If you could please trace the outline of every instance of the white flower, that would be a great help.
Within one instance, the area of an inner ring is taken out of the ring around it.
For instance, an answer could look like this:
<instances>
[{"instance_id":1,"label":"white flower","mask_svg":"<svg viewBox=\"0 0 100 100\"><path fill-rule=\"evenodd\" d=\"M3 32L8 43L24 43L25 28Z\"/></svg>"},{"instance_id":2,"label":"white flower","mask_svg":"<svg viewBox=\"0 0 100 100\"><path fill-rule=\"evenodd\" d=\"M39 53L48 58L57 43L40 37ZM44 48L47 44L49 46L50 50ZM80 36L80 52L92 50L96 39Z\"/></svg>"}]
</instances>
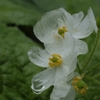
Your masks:
<instances>
[{"instance_id":1,"label":"white flower","mask_svg":"<svg viewBox=\"0 0 100 100\"><path fill-rule=\"evenodd\" d=\"M50 96L50 100L75 100L76 95L76 91L74 89L71 85L66 84L62 83L64 84L55 85L53 90Z\"/></svg>"},{"instance_id":2,"label":"white flower","mask_svg":"<svg viewBox=\"0 0 100 100\"><path fill-rule=\"evenodd\" d=\"M98 32L98 27L97 27L95 18L93 12L91 8L89 8L88 13L88 15L87 15L91 22L91 24L96 33Z\"/></svg>"},{"instance_id":3,"label":"white flower","mask_svg":"<svg viewBox=\"0 0 100 100\"><path fill-rule=\"evenodd\" d=\"M60 80L64 77L68 75L75 70L77 61L77 55L74 49L75 42L73 41L75 41L73 37L69 34L68 34L64 36L68 39L66 39L66 45L65 42L62 38L58 37L57 37L55 42L50 44L45 44L45 49L43 50L37 47L30 48L32 49L28 52L29 58L31 61L32 62L37 65L41 67L48 68L43 71L35 75L32 80L32 85L31 87L35 93L39 94L40 93L52 85L59 83L59 79Z\"/></svg>"},{"instance_id":4,"label":"white flower","mask_svg":"<svg viewBox=\"0 0 100 100\"><path fill-rule=\"evenodd\" d=\"M65 77L61 79L59 83L54 85L54 87L50 96L50 100L74 100L76 95L76 92L73 87L72 87L70 82L69 81L71 81L74 76L76 76L76 73L74 72L73 71L70 75L66 76ZM67 83L69 82L69 84Z\"/></svg>"},{"instance_id":5,"label":"white flower","mask_svg":"<svg viewBox=\"0 0 100 100\"><path fill-rule=\"evenodd\" d=\"M94 16L94 15L91 8L88 11L87 17L83 18L84 16L83 12L80 12L76 14L71 15L66 11L62 8L58 9L48 12L45 14L44 15L41 19L41 20L37 22L37 23L34 27L34 33L38 39L44 43L50 43L54 41L55 41L55 37L60 37L58 36L65 38L65 36L64 35L69 33L70 34L75 38L75 44L76 44L75 48L78 54L83 54L87 53L88 50L87 45L84 41L80 40L78 40L86 37L90 35L93 31L94 29L96 33L97 32L97 28L96 23Z\"/></svg>"},{"instance_id":6,"label":"white flower","mask_svg":"<svg viewBox=\"0 0 100 100\"><path fill-rule=\"evenodd\" d=\"M85 94L87 90L88 89L86 84L82 79L82 77L77 74L73 72L74 73L72 73L68 76L63 78L59 84L54 85L54 88L50 96L50 100L75 100L76 92L76 91L82 94ZM68 81L71 81L72 79L72 83Z\"/></svg>"}]
</instances>

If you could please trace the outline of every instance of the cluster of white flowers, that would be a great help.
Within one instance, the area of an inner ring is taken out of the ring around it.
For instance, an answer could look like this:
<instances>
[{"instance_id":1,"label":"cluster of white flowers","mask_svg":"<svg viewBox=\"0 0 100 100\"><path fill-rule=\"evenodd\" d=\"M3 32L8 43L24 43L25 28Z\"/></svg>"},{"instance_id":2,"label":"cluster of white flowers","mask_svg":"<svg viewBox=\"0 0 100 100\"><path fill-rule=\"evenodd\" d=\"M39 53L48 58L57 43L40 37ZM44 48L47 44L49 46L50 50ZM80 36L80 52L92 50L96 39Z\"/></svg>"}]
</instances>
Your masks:
<instances>
[{"instance_id":1,"label":"cluster of white flowers","mask_svg":"<svg viewBox=\"0 0 100 100\"><path fill-rule=\"evenodd\" d=\"M34 33L39 40L44 43L44 45L45 49L43 51L41 48L37 47L32 47L30 51L28 53L29 58L31 62L41 67L47 68L45 70L35 75L32 80L32 85L31 87L34 92L35 93L39 94L52 85L54 86L54 88L51 94L50 99L51 100L74 100L76 92L75 93L74 88L81 93L85 93L87 88L86 84L85 83L79 75L78 77L74 72L75 68L76 70L77 62L77 56L82 54L86 54L88 51L88 47L86 43L80 39L84 38L88 36L94 31L97 33L98 30L93 12L91 8L89 8L87 15L84 17L83 11L72 15L70 14L62 8L61 8L45 13L47 14L44 14L40 21L38 21L34 27ZM72 84L70 84L70 80L75 76L77 76L73 79Z\"/></svg>"}]
</instances>

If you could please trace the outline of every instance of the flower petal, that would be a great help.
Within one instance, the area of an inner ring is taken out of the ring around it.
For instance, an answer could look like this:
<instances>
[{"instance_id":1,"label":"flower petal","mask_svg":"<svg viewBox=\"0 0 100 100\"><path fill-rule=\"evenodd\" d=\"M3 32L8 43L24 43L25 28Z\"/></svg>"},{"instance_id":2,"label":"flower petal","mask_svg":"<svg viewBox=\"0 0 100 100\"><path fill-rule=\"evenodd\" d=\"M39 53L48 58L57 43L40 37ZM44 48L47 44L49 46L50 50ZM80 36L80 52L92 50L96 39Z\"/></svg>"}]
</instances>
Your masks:
<instances>
[{"instance_id":1,"label":"flower petal","mask_svg":"<svg viewBox=\"0 0 100 100\"><path fill-rule=\"evenodd\" d=\"M77 58L76 58L72 61L69 71L69 75L71 73L76 69L77 65Z\"/></svg>"},{"instance_id":2,"label":"flower petal","mask_svg":"<svg viewBox=\"0 0 100 100\"><path fill-rule=\"evenodd\" d=\"M74 27L73 32L72 30L72 35L77 39L81 39L86 37L90 35L93 31L93 28L91 27L91 23L88 17L86 16L80 23L78 26Z\"/></svg>"},{"instance_id":3,"label":"flower petal","mask_svg":"<svg viewBox=\"0 0 100 100\"><path fill-rule=\"evenodd\" d=\"M77 40L76 38L75 43L75 48L77 52L77 55L84 54L86 54L88 52L88 48L86 43L84 41L80 40Z\"/></svg>"},{"instance_id":4,"label":"flower petal","mask_svg":"<svg viewBox=\"0 0 100 100\"><path fill-rule=\"evenodd\" d=\"M58 67L60 68L55 67L56 72L55 75L55 81L53 85L54 85L60 82L60 80L64 79L63 78L68 76L70 68L70 66L62 64L63 65Z\"/></svg>"},{"instance_id":5,"label":"flower petal","mask_svg":"<svg viewBox=\"0 0 100 100\"><path fill-rule=\"evenodd\" d=\"M80 76L81 77L79 73L74 71L68 75L66 79L66 81L68 84L72 84L72 81L74 77Z\"/></svg>"},{"instance_id":6,"label":"flower petal","mask_svg":"<svg viewBox=\"0 0 100 100\"><path fill-rule=\"evenodd\" d=\"M67 96L65 95L68 94L69 91L71 86L63 83L60 84L56 85L55 85L53 90L50 96L50 100L62 100L60 98Z\"/></svg>"},{"instance_id":7,"label":"flower petal","mask_svg":"<svg viewBox=\"0 0 100 100\"><path fill-rule=\"evenodd\" d=\"M53 43L45 43L44 45L47 51L51 54L61 54L62 50L63 52L64 46L64 41L62 37L61 36L57 36L56 38L55 36L55 39Z\"/></svg>"},{"instance_id":8,"label":"flower petal","mask_svg":"<svg viewBox=\"0 0 100 100\"><path fill-rule=\"evenodd\" d=\"M74 71L76 69L77 61L77 56L76 52L73 51L72 54L70 54L67 58L66 56L63 60L63 66L66 70L67 74L66 72L67 75Z\"/></svg>"},{"instance_id":9,"label":"flower petal","mask_svg":"<svg viewBox=\"0 0 100 100\"><path fill-rule=\"evenodd\" d=\"M43 71L38 74L35 75L32 80L32 86L31 87L34 92L35 93L39 94L44 91L44 90L48 88L52 85L56 85L61 82L60 80L64 79L64 77L68 75L68 73L69 67L63 68L65 67L61 66L59 68L55 67L56 68L49 68ZM68 70L66 69L68 68Z\"/></svg>"},{"instance_id":10,"label":"flower petal","mask_svg":"<svg viewBox=\"0 0 100 100\"><path fill-rule=\"evenodd\" d=\"M51 69L47 69L35 75L32 80L32 86L31 87L34 92L34 93L39 94L48 88L53 84L55 76L54 74L56 73L54 69L52 67Z\"/></svg>"},{"instance_id":11,"label":"flower petal","mask_svg":"<svg viewBox=\"0 0 100 100\"><path fill-rule=\"evenodd\" d=\"M65 25L66 23L67 30L71 30L73 28L74 24L74 20L71 14L66 11L65 9L61 8L59 9L64 17Z\"/></svg>"},{"instance_id":12,"label":"flower petal","mask_svg":"<svg viewBox=\"0 0 100 100\"><path fill-rule=\"evenodd\" d=\"M87 15L89 18L93 27L93 28L97 34L98 28L96 24L96 21L92 10L93 9L89 8L88 13L88 15Z\"/></svg>"},{"instance_id":13,"label":"flower petal","mask_svg":"<svg viewBox=\"0 0 100 100\"><path fill-rule=\"evenodd\" d=\"M59 99L62 100L75 100L76 92L72 86L70 89L70 90L66 96L66 97Z\"/></svg>"},{"instance_id":14,"label":"flower petal","mask_svg":"<svg viewBox=\"0 0 100 100\"><path fill-rule=\"evenodd\" d=\"M39 21L38 21L34 27L34 31L33 29L35 35L40 41L44 43L49 43L47 42L51 43L53 40L53 35L51 35L56 33L56 30L54 30L50 27L46 28L48 27L44 26L44 25L41 21L42 19Z\"/></svg>"},{"instance_id":15,"label":"flower petal","mask_svg":"<svg viewBox=\"0 0 100 100\"><path fill-rule=\"evenodd\" d=\"M65 32L64 39L60 36L55 37L55 41L52 43L45 43L44 45L47 51L51 54L56 53L57 54L61 54L62 57L68 57L71 53L72 55L73 50L74 52L75 45L75 41L74 37L70 34L72 33L67 32L66 34Z\"/></svg>"},{"instance_id":16,"label":"flower petal","mask_svg":"<svg viewBox=\"0 0 100 100\"><path fill-rule=\"evenodd\" d=\"M63 56L67 56L66 55L68 56L74 52L75 44L75 40L73 36L72 37L71 33L67 32L68 33L65 33L64 41L64 45L65 47L62 53L63 53Z\"/></svg>"},{"instance_id":17,"label":"flower petal","mask_svg":"<svg viewBox=\"0 0 100 100\"><path fill-rule=\"evenodd\" d=\"M34 27L34 33L39 40L45 43L51 43L53 40L53 36L54 38L55 34L58 34L58 28L64 26L65 26L65 19L60 10L58 9L50 11L43 15L40 21L38 22L37 23Z\"/></svg>"},{"instance_id":18,"label":"flower petal","mask_svg":"<svg viewBox=\"0 0 100 100\"><path fill-rule=\"evenodd\" d=\"M80 13L74 14L72 15L74 20L74 27L78 25L79 25L79 24L83 18L84 16L83 12L78 12Z\"/></svg>"},{"instance_id":19,"label":"flower petal","mask_svg":"<svg viewBox=\"0 0 100 100\"><path fill-rule=\"evenodd\" d=\"M44 50L43 50L38 47L32 47L30 51L28 53L29 58L31 62L39 66L44 67L48 67L48 66L49 58L48 60L49 56L48 53Z\"/></svg>"}]
</instances>

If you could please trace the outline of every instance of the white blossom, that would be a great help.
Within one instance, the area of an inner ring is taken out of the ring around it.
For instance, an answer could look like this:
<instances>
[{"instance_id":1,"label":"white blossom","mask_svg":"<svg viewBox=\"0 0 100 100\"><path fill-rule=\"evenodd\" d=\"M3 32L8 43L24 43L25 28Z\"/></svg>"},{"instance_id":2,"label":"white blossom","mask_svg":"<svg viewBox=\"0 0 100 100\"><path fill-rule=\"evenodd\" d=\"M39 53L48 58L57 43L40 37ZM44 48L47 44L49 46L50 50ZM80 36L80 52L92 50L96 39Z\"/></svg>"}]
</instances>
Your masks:
<instances>
[{"instance_id":1,"label":"white blossom","mask_svg":"<svg viewBox=\"0 0 100 100\"><path fill-rule=\"evenodd\" d=\"M59 83L59 79L60 80L64 77L68 75L75 70L77 62L77 55L74 49L75 45L74 38L69 34L68 34L64 36L68 39L66 39L66 44L65 42L62 38L58 37L57 37L55 42L54 43L44 44L45 48L44 50L43 50L38 47L32 47L30 51L28 52L29 58L31 61L33 63L41 67L48 68L43 71L35 75L32 80L32 85L31 87L35 93L39 94L40 93L52 85Z\"/></svg>"},{"instance_id":2,"label":"white blossom","mask_svg":"<svg viewBox=\"0 0 100 100\"><path fill-rule=\"evenodd\" d=\"M54 88L50 96L50 100L75 100L75 99L77 92L82 93L80 94L85 94L88 88L86 84L82 79L82 78L78 73L72 72L69 76L65 77L61 80L60 79L60 83L55 85L54 84Z\"/></svg>"},{"instance_id":3,"label":"white blossom","mask_svg":"<svg viewBox=\"0 0 100 100\"><path fill-rule=\"evenodd\" d=\"M91 22L91 24L93 28L96 33L98 32L98 26L97 28L95 17L91 8L89 8L88 13L88 15L87 15Z\"/></svg>"},{"instance_id":4,"label":"white blossom","mask_svg":"<svg viewBox=\"0 0 100 100\"><path fill-rule=\"evenodd\" d=\"M66 84L62 83L64 84L55 85L53 90L50 96L50 100L75 100L76 94L76 92L72 86L68 84Z\"/></svg>"},{"instance_id":5,"label":"white blossom","mask_svg":"<svg viewBox=\"0 0 100 100\"><path fill-rule=\"evenodd\" d=\"M55 37L64 37L62 38L66 39L64 35L67 34L71 34L75 39L75 48L77 52L77 54L83 54L87 53L88 50L87 45L84 41L80 40L78 40L84 38L88 36L95 30L95 32L97 32L97 28L95 18L93 12L91 8L89 8L88 13L85 18L83 12L80 12L72 15L68 13L65 9L61 8L59 9L58 9L50 11L43 15L43 16L40 21L38 21L34 27L34 33L38 39L44 43L50 43L55 41Z\"/></svg>"}]
</instances>

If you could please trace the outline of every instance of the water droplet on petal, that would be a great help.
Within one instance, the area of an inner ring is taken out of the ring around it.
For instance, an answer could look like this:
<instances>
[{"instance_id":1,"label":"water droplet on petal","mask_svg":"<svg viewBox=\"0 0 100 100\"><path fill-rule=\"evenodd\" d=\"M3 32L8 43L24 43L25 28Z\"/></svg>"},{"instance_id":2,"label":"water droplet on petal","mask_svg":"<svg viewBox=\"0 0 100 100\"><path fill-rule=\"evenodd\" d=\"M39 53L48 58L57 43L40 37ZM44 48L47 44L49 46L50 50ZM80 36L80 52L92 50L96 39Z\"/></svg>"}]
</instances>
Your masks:
<instances>
[{"instance_id":1,"label":"water droplet on petal","mask_svg":"<svg viewBox=\"0 0 100 100\"><path fill-rule=\"evenodd\" d=\"M36 91L32 91L36 94L41 94L43 92Z\"/></svg>"},{"instance_id":2,"label":"water droplet on petal","mask_svg":"<svg viewBox=\"0 0 100 100\"><path fill-rule=\"evenodd\" d=\"M32 80L34 81L32 81L32 86L31 87L34 93L36 94L40 94L45 90L45 86L43 86L41 82L37 81Z\"/></svg>"}]
</instances>

